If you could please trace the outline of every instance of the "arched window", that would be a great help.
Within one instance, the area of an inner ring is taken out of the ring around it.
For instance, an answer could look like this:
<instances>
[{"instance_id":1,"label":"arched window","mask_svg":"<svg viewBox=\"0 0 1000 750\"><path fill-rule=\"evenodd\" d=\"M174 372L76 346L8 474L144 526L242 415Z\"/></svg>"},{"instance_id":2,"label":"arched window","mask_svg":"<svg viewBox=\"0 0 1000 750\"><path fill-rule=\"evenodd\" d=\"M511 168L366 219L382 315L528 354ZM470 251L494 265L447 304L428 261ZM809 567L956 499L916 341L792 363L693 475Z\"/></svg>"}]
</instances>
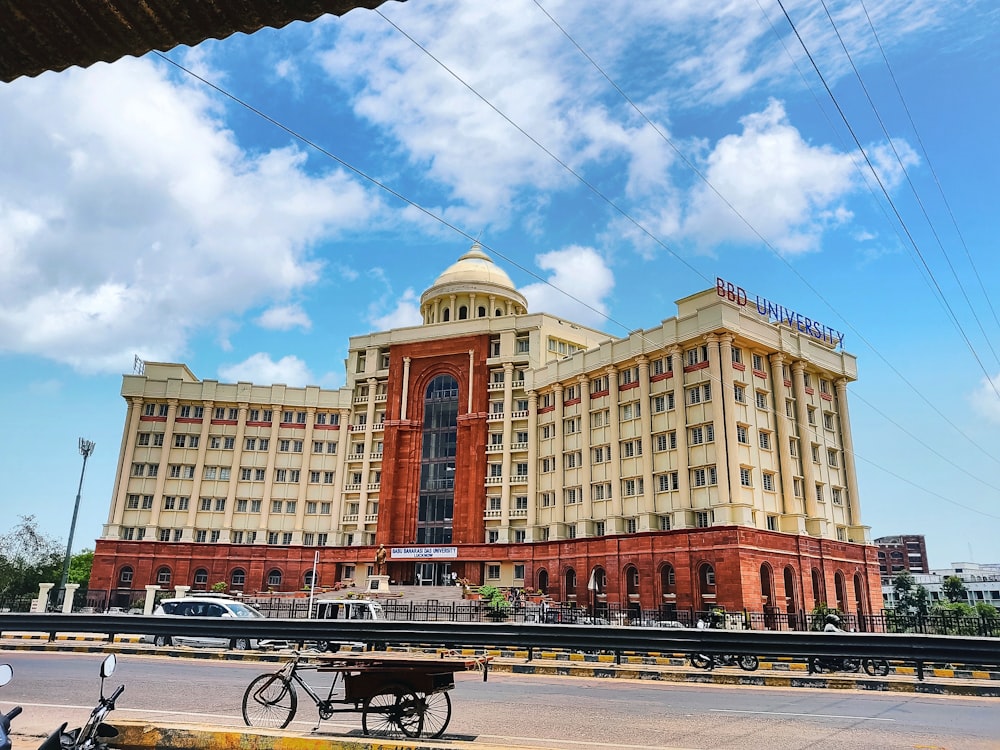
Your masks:
<instances>
[{"instance_id":1,"label":"arched window","mask_svg":"<svg viewBox=\"0 0 1000 750\"><path fill-rule=\"evenodd\" d=\"M634 566L631 565L626 567L624 573L625 573L626 591L629 596L637 596L639 593L639 574L638 569Z\"/></svg>"},{"instance_id":2,"label":"arched window","mask_svg":"<svg viewBox=\"0 0 1000 750\"><path fill-rule=\"evenodd\" d=\"M194 586L203 586L207 585L208 579L208 572L205 568L200 568L195 571L193 582Z\"/></svg>"},{"instance_id":3,"label":"arched window","mask_svg":"<svg viewBox=\"0 0 1000 750\"><path fill-rule=\"evenodd\" d=\"M468 318L468 307L464 305L459 307L458 318L460 320L464 320Z\"/></svg>"},{"instance_id":4,"label":"arched window","mask_svg":"<svg viewBox=\"0 0 1000 750\"><path fill-rule=\"evenodd\" d=\"M169 586L171 579L171 573L170 568L166 566L163 566L158 569L156 579L158 585L163 586Z\"/></svg>"},{"instance_id":5,"label":"arched window","mask_svg":"<svg viewBox=\"0 0 1000 750\"><path fill-rule=\"evenodd\" d=\"M498 317L502 316L503 315L503 311L499 308L498 307L495 311L495 316Z\"/></svg>"},{"instance_id":6,"label":"arched window","mask_svg":"<svg viewBox=\"0 0 1000 750\"><path fill-rule=\"evenodd\" d=\"M305 587L311 587L313 584L313 570L309 570L305 572L303 579L303 583Z\"/></svg>"},{"instance_id":7,"label":"arched window","mask_svg":"<svg viewBox=\"0 0 1000 750\"><path fill-rule=\"evenodd\" d=\"M484 306L479 306L477 312L477 316L480 317L486 317L487 313L487 308Z\"/></svg>"},{"instance_id":8,"label":"arched window","mask_svg":"<svg viewBox=\"0 0 1000 750\"><path fill-rule=\"evenodd\" d=\"M847 608L846 586L844 576L841 571L837 571L835 575L835 588L837 601L836 606L839 611L843 613L847 612Z\"/></svg>"},{"instance_id":9,"label":"arched window","mask_svg":"<svg viewBox=\"0 0 1000 750\"><path fill-rule=\"evenodd\" d=\"M760 581L762 600L763 606L775 606L773 592L773 574L771 568L767 563L763 563L760 568Z\"/></svg>"},{"instance_id":10,"label":"arched window","mask_svg":"<svg viewBox=\"0 0 1000 750\"><path fill-rule=\"evenodd\" d=\"M575 595L577 587L577 577L574 569L568 568L565 573L565 583L566 595Z\"/></svg>"},{"instance_id":11,"label":"arched window","mask_svg":"<svg viewBox=\"0 0 1000 750\"><path fill-rule=\"evenodd\" d=\"M132 567L128 566L124 566L119 570L118 583L119 587L127 588L130 587L133 581L134 571Z\"/></svg>"},{"instance_id":12,"label":"arched window","mask_svg":"<svg viewBox=\"0 0 1000 750\"><path fill-rule=\"evenodd\" d=\"M443 310L443 314L442 318L443 322L448 322L450 319L450 308L446 308Z\"/></svg>"},{"instance_id":13,"label":"arched window","mask_svg":"<svg viewBox=\"0 0 1000 750\"><path fill-rule=\"evenodd\" d=\"M245 585L246 575L244 570L240 568L237 568L232 571L230 581L231 585L230 587L235 590L242 590Z\"/></svg>"},{"instance_id":14,"label":"arched window","mask_svg":"<svg viewBox=\"0 0 1000 750\"><path fill-rule=\"evenodd\" d=\"M714 568L710 563L704 563L699 570L699 581L702 586L703 593L711 589L714 593L714 588L716 584L716 578Z\"/></svg>"},{"instance_id":15,"label":"arched window","mask_svg":"<svg viewBox=\"0 0 1000 750\"><path fill-rule=\"evenodd\" d=\"M268 587L275 588L280 586L282 581L282 574L280 570L276 569L272 569L268 574L267 579L267 583Z\"/></svg>"},{"instance_id":16,"label":"arched window","mask_svg":"<svg viewBox=\"0 0 1000 750\"><path fill-rule=\"evenodd\" d=\"M814 568L811 575L812 581L813 603L815 606L821 603L825 603L825 590L819 570Z\"/></svg>"},{"instance_id":17,"label":"arched window","mask_svg":"<svg viewBox=\"0 0 1000 750\"><path fill-rule=\"evenodd\" d=\"M660 570L661 594L676 594L676 576L674 567L669 564L664 564Z\"/></svg>"},{"instance_id":18,"label":"arched window","mask_svg":"<svg viewBox=\"0 0 1000 750\"><path fill-rule=\"evenodd\" d=\"M538 588L543 594L548 592L549 578L547 571L544 569L540 569L537 574L537 582Z\"/></svg>"},{"instance_id":19,"label":"arched window","mask_svg":"<svg viewBox=\"0 0 1000 750\"><path fill-rule=\"evenodd\" d=\"M793 614L797 609L797 600L795 588L794 571L791 566L785 566L783 573L784 592L786 605L786 611Z\"/></svg>"}]
</instances>

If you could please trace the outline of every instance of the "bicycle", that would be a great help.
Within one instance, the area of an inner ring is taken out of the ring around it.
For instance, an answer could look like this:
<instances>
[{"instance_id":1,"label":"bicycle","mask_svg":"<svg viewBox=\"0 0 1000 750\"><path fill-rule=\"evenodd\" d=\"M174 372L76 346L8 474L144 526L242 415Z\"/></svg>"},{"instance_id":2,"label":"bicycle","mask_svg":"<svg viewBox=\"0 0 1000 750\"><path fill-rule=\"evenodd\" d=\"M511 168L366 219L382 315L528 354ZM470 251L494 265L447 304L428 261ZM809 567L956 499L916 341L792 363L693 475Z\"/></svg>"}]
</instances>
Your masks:
<instances>
[{"instance_id":1,"label":"bicycle","mask_svg":"<svg viewBox=\"0 0 1000 750\"><path fill-rule=\"evenodd\" d=\"M364 735L388 738L409 737L439 738L450 722L452 707L448 691L454 687L454 671L469 669L469 662L419 659L353 658L326 660L313 664L303 663L303 655L294 651L294 656L276 672L259 675L250 684L244 694L242 704L243 719L248 726L284 729L293 719L298 708L297 684L316 706L318 713L317 730L321 721L329 719L336 713L361 712ZM300 672L308 670L334 672L333 681L324 697L305 681Z\"/></svg>"}]
</instances>

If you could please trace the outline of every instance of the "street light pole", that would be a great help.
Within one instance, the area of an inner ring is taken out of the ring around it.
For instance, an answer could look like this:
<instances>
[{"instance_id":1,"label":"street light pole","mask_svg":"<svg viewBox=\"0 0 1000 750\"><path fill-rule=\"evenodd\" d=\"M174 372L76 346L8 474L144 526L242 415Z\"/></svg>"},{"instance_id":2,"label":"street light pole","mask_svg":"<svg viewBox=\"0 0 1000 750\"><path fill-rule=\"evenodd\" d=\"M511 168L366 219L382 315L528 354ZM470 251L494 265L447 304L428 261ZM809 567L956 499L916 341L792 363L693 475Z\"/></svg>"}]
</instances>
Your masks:
<instances>
[{"instance_id":1,"label":"street light pole","mask_svg":"<svg viewBox=\"0 0 1000 750\"><path fill-rule=\"evenodd\" d=\"M81 497L82 487L88 458L95 451L95 442L79 438L79 451L83 458L83 463L73 512L61 579L59 588L64 592L63 596L65 597L65 589L68 578L73 541Z\"/></svg>"}]
</instances>

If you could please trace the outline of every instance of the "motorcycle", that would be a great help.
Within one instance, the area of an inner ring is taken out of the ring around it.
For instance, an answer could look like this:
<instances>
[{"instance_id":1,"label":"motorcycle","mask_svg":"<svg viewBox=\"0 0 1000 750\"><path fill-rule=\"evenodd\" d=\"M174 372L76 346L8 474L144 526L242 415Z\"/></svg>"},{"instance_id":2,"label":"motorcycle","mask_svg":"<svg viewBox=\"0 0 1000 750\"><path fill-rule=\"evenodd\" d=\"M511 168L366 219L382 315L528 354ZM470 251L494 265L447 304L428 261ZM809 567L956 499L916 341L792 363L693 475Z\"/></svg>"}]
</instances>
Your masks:
<instances>
[{"instance_id":1,"label":"motorcycle","mask_svg":"<svg viewBox=\"0 0 1000 750\"><path fill-rule=\"evenodd\" d=\"M0 750L11 750L12 746L9 735L11 724L11 720L21 713L22 709L20 706L15 706L11 711L5 714L0 714ZM8 684L12 678L13 674L12 666L3 663L0 667L0 686Z\"/></svg>"},{"instance_id":2,"label":"motorcycle","mask_svg":"<svg viewBox=\"0 0 1000 750\"><path fill-rule=\"evenodd\" d=\"M693 653L688 656L693 667L709 670L713 669L717 666L737 666L746 671L754 671L758 669L759 665L758 657L753 655L719 654L715 654Z\"/></svg>"},{"instance_id":3,"label":"motorcycle","mask_svg":"<svg viewBox=\"0 0 1000 750\"><path fill-rule=\"evenodd\" d=\"M43 742L38 750L106 750L107 740L117 736L118 732L114 727L103 723L115 706L116 701L124 691L125 686L121 685L108 697L104 697L104 682L116 670L117 660L115 654L109 654L103 661L100 669L101 683L99 700L87 721L81 728L67 731L65 722Z\"/></svg>"},{"instance_id":4,"label":"motorcycle","mask_svg":"<svg viewBox=\"0 0 1000 750\"><path fill-rule=\"evenodd\" d=\"M889 663L883 659L873 658L835 657L810 657L809 662L809 673L858 672L862 670L870 676L886 676L889 672Z\"/></svg>"}]
</instances>

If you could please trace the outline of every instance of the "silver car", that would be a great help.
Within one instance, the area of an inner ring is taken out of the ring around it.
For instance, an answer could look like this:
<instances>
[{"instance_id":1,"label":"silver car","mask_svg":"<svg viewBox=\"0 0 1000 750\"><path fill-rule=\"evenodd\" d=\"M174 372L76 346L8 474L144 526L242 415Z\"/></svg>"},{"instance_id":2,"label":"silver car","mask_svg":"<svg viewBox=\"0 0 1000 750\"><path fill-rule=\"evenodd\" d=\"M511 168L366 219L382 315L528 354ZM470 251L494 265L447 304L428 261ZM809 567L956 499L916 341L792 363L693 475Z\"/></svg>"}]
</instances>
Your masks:
<instances>
[{"instance_id":1,"label":"silver car","mask_svg":"<svg viewBox=\"0 0 1000 750\"><path fill-rule=\"evenodd\" d=\"M162 600L153 612L154 616L183 617L216 617L254 619L265 617L258 610L241 602L219 597L194 596ZM171 635L144 636L143 641L153 643L158 646L181 645L218 647L245 650L259 647L261 644L255 639L239 636L231 638L177 634Z\"/></svg>"}]
</instances>

